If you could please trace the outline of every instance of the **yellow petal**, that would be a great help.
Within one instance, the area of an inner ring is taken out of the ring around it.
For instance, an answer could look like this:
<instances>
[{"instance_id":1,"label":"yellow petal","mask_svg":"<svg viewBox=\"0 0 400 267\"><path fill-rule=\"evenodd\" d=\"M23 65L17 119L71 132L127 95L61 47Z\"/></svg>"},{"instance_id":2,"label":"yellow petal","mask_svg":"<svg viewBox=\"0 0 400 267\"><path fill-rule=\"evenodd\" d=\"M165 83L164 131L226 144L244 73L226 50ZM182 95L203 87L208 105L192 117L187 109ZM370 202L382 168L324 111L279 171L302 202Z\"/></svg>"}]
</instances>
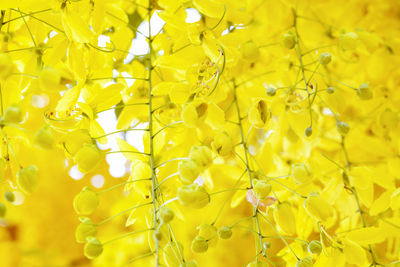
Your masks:
<instances>
[{"instance_id":1,"label":"yellow petal","mask_svg":"<svg viewBox=\"0 0 400 267\"><path fill-rule=\"evenodd\" d=\"M358 229L350 232L347 234L347 238L361 245L365 245L379 243L383 242L386 238L387 234L382 228L374 227L366 227L364 228Z\"/></svg>"}]
</instances>

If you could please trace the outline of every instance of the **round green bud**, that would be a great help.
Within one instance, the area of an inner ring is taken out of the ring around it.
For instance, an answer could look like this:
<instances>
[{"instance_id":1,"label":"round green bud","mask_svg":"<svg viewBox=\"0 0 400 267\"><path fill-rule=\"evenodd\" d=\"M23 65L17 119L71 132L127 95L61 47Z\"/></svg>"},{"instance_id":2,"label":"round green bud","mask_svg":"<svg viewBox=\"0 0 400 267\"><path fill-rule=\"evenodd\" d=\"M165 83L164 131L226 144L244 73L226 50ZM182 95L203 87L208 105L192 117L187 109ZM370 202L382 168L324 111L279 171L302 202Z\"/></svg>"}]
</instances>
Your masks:
<instances>
[{"instance_id":1,"label":"round green bud","mask_svg":"<svg viewBox=\"0 0 400 267\"><path fill-rule=\"evenodd\" d=\"M265 199L271 191L272 187L271 184L264 180L253 179L253 191L256 197L261 200Z\"/></svg>"},{"instance_id":2,"label":"round green bud","mask_svg":"<svg viewBox=\"0 0 400 267\"><path fill-rule=\"evenodd\" d=\"M193 240L191 244L191 250L196 253L203 253L207 251L208 249L208 245L207 241L204 237L200 236L196 236Z\"/></svg>"},{"instance_id":3,"label":"round green bud","mask_svg":"<svg viewBox=\"0 0 400 267\"><path fill-rule=\"evenodd\" d=\"M200 173L200 168L194 160L190 159L185 159L181 161L180 161L178 165L178 172L180 176L182 183L187 184L191 184L195 180L196 180Z\"/></svg>"},{"instance_id":4,"label":"round green bud","mask_svg":"<svg viewBox=\"0 0 400 267\"><path fill-rule=\"evenodd\" d=\"M154 233L154 239L160 241L162 240L162 234L159 230L155 230Z\"/></svg>"},{"instance_id":5,"label":"round green bud","mask_svg":"<svg viewBox=\"0 0 400 267\"><path fill-rule=\"evenodd\" d=\"M6 214L7 209L6 208L5 204L1 202L0 203L0 218L4 218Z\"/></svg>"},{"instance_id":6,"label":"round green bud","mask_svg":"<svg viewBox=\"0 0 400 267\"><path fill-rule=\"evenodd\" d=\"M101 255L103 251L103 246L101 243L97 238L93 237L88 237L87 240L87 242L84 247L84 254L87 258L92 259L93 259Z\"/></svg>"},{"instance_id":7,"label":"round green bud","mask_svg":"<svg viewBox=\"0 0 400 267\"><path fill-rule=\"evenodd\" d=\"M282 36L282 42L283 46L289 49L293 49L296 44L296 39L295 35L291 32L287 32L289 33L284 33Z\"/></svg>"},{"instance_id":8,"label":"round green bud","mask_svg":"<svg viewBox=\"0 0 400 267\"><path fill-rule=\"evenodd\" d=\"M17 124L22 122L25 116L24 112L22 110L19 105L15 104L11 104L13 105L8 106L5 111L3 117L5 122L8 123L13 123Z\"/></svg>"},{"instance_id":9,"label":"round green bud","mask_svg":"<svg viewBox=\"0 0 400 267\"><path fill-rule=\"evenodd\" d=\"M312 173L308 165L303 163L294 163L296 164L292 164L292 176L295 182L301 184L301 183L305 183L310 181L312 176Z\"/></svg>"},{"instance_id":10,"label":"round green bud","mask_svg":"<svg viewBox=\"0 0 400 267\"><path fill-rule=\"evenodd\" d=\"M276 94L276 89L272 87L268 87L266 90L266 94L269 96L275 96Z\"/></svg>"},{"instance_id":11,"label":"round green bud","mask_svg":"<svg viewBox=\"0 0 400 267\"><path fill-rule=\"evenodd\" d=\"M312 134L312 127L310 126L311 127L307 127L305 131L305 135L308 137L310 137Z\"/></svg>"},{"instance_id":12,"label":"round green bud","mask_svg":"<svg viewBox=\"0 0 400 267\"><path fill-rule=\"evenodd\" d=\"M336 125L337 127L338 132L343 136L347 135L350 129L350 127L348 123L343 121L337 121Z\"/></svg>"},{"instance_id":13,"label":"round green bud","mask_svg":"<svg viewBox=\"0 0 400 267\"><path fill-rule=\"evenodd\" d=\"M206 240L210 240L217 236L217 229L215 226L208 224L202 224L196 229L199 229L199 233L198 235L206 239Z\"/></svg>"},{"instance_id":14,"label":"round green bud","mask_svg":"<svg viewBox=\"0 0 400 267\"><path fill-rule=\"evenodd\" d=\"M321 53L319 57L319 61L321 65L326 65L330 63L332 58L331 59L331 54L326 52L325 53Z\"/></svg>"},{"instance_id":15,"label":"round green bud","mask_svg":"<svg viewBox=\"0 0 400 267\"><path fill-rule=\"evenodd\" d=\"M357 90L357 95L358 95L360 99L364 100L368 100L372 99L373 95L373 94L371 90L368 85L369 84L363 83L362 83Z\"/></svg>"},{"instance_id":16,"label":"round green bud","mask_svg":"<svg viewBox=\"0 0 400 267\"><path fill-rule=\"evenodd\" d=\"M161 220L165 223L169 223L174 217L174 212L169 208L165 206L162 206L159 212Z\"/></svg>"},{"instance_id":17,"label":"round green bud","mask_svg":"<svg viewBox=\"0 0 400 267\"><path fill-rule=\"evenodd\" d=\"M211 165L213 161L212 152L207 146L193 146L190 151L189 156L189 158L197 163L197 164L200 168L200 170L203 170Z\"/></svg>"},{"instance_id":18,"label":"round green bud","mask_svg":"<svg viewBox=\"0 0 400 267\"><path fill-rule=\"evenodd\" d=\"M100 150L94 145L84 145L76 154L74 158L74 160L77 164L78 166L78 170L84 173L90 172L91 171L95 169L99 164L101 160L102 156Z\"/></svg>"},{"instance_id":19,"label":"round green bud","mask_svg":"<svg viewBox=\"0 0 400 267\"><path fill-rule=\"evenodd\" d=\"M7 190L5 193L5 199L9 202L13 202L15 201L15 197L14 193L11 192Z\"/></svg>"},{"instance_id":20,"label":"round green bud","mask_svg":"<svg viewBox=\"0 0 400 267\"><path fill-rule=\"evenodd\" d=\"M85 243L88 237L95 236L97 233L97 229L95 225L89 218L85 217L78 218L81 222L76 229L75 234L76 241L79 243Z\"/></svg>"},{"instance_id":21,"label":"round green bud","mask_svg":"<svg viewBox=\"0 0 400 267\"><path fill-rule=\"evenodd\" d=\"M86 186L82 190L78 195L76 195L73 201L73 204L75 212L80 215L89 215L93 213L96 209L99 203L99 201L96 193Z\"/></svg>"},{"instance_id":22,"label":"round green bud","mask_svg":"<svg viewBox=\"0 0 400 267\"><path fill-rule=\"evenodd\" d=\"M229 239L232 235L232 228L228 226L225 226L221 227L218 231L218 235L220 239Z\"/></svg>"},{"instance_id":23,"label":"round green bud","mask_svg":"<svg viewBox=\"0 0 400 267\"><path fill-rule=\"evenodd\" d=\"M254 62L258 59L260 54L259 49L256 44L252 41L250 41L240 45L239 50L241 52L242 56L243 59L250 62Z\"/></svg>"},{"instance_id":24,"label":"round green bud","mask_svg":"<svg viewBox=\"0 0 400 267\"><path fill-rule=\"evenodd\" d=\"M44 149L50 149L53 147L54 141L54 135L49 126L43 126L35 135L35 136L34 140L35 144Z\"/></svg>"},{"instance_id":25,"label":"round green bud","mask_svg":"<svg viewBox=\"0 0 400 267\"><path fill-rule=\"evenodd\" d=\"M205 207L210 201L210 197L208 193L205 189L204 187L200 186L197 184L191 184L189 185L185 185L179 188L178 191L177 195L180 202L183 206L185 206L197 209Z\"/></svg>"},{"instance_id":26,"label":"round green bud","mask_svg":"<svg viewBox=\"0 0 400 267\"><path fill-rule=\"evenodd\" d=\"M38 185L38 169L35 165L31 165L29 166L21 169L17 174L17 178L16 180L17 184L21 190L22 191L26 194L30 194L35 191Z\"/></svg>"},{"instance_id":27,"label":"round green bud","mask_svg":"<svg viewBox=\"0 0 400 267\"><path fill-rule=\"evenodd\" d=\"M321 245L320 241L316 240L311 241L308 245L307 250L310 252L308 253L314 254L316 255L321 253L322 249L322 245Z\"/></svg>"},{"instance_id":28,"label":"round green bud","mask_svg":"<svg viewBox=\"0 0 400 267\"><path fill-rule=\"evenodd\" d=\"M184 262L178 267L198 267L198 265L196 261L195 260L191 260L189 261Z\"/></svg>"},{"instance_id":29,"label":"round green bud","mask_svg":"<svg viewBox=\"0 0 400 267\"><path fill-rule=\"evenodd\" d=\"M329 94L333 94L335 91L334 87L330 86L326 89L326 92Z\"/></svg>"},{"instance_id":30,"label":"round green bud","mask_svg":"<svg viewBox=\"0 0 400 267\"><path fill-rule=\"evenodd\" d=\"M296 263L296 267L312 267L313 265L312 257L310 256L308 256L300 260Z\"/></svg>"}]
</instances>

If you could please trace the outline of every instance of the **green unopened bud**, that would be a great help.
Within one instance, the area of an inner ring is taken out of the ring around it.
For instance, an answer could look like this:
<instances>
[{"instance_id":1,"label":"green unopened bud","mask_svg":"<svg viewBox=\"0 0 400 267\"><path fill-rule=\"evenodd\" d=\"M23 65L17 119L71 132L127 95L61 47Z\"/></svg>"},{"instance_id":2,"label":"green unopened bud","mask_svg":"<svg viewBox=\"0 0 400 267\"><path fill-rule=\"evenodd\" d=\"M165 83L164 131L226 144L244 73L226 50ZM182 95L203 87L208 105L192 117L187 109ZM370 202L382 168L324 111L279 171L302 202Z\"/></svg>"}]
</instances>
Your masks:
<instances>
[{"instance_id":1,"label":"green unopened bud","mask_svg":"<svg viewBox=\"0 0 400 267\"><path fill-rule=\"evenodd\" d=\"M0 218L4 218L6 214L7 209L6 208L5 204L1 202L0 203Z\"/></svg>"},{"instance_id":2,"label":"green unopened bud","mask_svg":"<svg viewBox=\"0 0 400 267\"><path fill-rule=\"evenodd\" d=\"M5 199L9 202L14 202L15 200L15 195L11 192L7 190L5 193Z\"/></svg>"},{"instance_id":3,"label":"green unopened bud","mask_svg":"<svg viewBox=\"0 0 400 267\"><path fill-rule=\"evenodd\" d=\"M204 237L200 236L196 236L193 240L191 244L191 248L193 252L198 253L203 253L207 251L208 249L208 245L207 241Z\"/></svg>"},{"instance_id":4,"label":"green unopened bud","mask_svg":"<svg viewBox=\"0 0 400 267\"><path fill-rule=\"evenodd\" d=\"M25 116L24 112L22 110L19 105L15 104L11 104L13 105L8 106L5 111L3 117L5 122L8 123L13 123L17 124L22 122Z\"/></svg>"},{"instance_id":5,"label":"green unopened bud","mask_svg":"<svg viewBox=\"0 0 400 267\"><path fill-rule=\"evenodd\" d=\"M169 208L165 206L162 206L159 211L161 220L165 223L169 223L174 217L174 212Z\"/></svg>"},{"instance_id":6,"label":"green unopened bud","mask_svg":"<svg viewBox=\"0 0 400 267\"><path fill-rule=\"evenodd\" d=\"M191 149L189 154L189 158L196 162L200 168L202 170L208 167L212 164L213 161L212 152L207 146L193 146Z\"/></svg>"},{"instance_id":7,"label":"green unopened bud","mask_svg":"<svg viewBox=\"0 0 400 267\"><path fill-rule=\"evenodd\" d=\"M269 96L275 96L276 94L276 89L272 87L268 87L266 90L266 94Z\"/></svg>"},{"instance_id":8,"label":"green unopened bud","mask_svg":"<svg viewBox=\"0 0 400 267\"><path fill-rule=\"evenodd\" d=\"M155 230L154 233L154 239L160 241L162 240L162 234L159 230Z\"/></svg>"},{"instance_id":9,"label":"green unopened bud","mask_svg":"<svg viewBox=\"0 0 400 267\"><path fill-rule=\"evenodd\" d=\"M247 61L252 62L256 62L259 57L260 54L259 49L256 44L252 41L250 41L240 45L239 49L242 55L242 58Z\"/></svg>"},{"instance_id":10,"label":"green unopened bud","mask_svg":"<svg viewBox=\"0 0 400 267\"><path fill-rule=\"evenodd\" d=\"M218 235L220 239L229 239L232 235L232 228L228 226L225 226L221 227L218 231Z\"/></svg>"},{"instance_id":11,"label":"green unopened bud","mask_svg":"<svg viewBox=\"0 0 400 267\"><path fill-rule=\"evenodd\" d=\"M103 246L101 243L97 238L93 237L88 237L87 240L87 242L84 247L84 254L87 258L92 259L93 259L101 255L103 251Z\"/></svg>"},{"instance_id":12,"label":"green unopened bud","mask_svg":"<svg viewBox=\"0 0 400 267\"><path fill-rule=\"evenodd\" d=\"M312 134L312 127L310 126L311 127L307 127L305 131L305 135L308 137L310 137Z\"/></svg>"},{"instance_id":13,"label":"green unopened bud","mask_svg":"<svg viewBox=\"0 0 400 267\"><path fill-rule=\"evenodd\" d=\"M76 162L78 166L78 170L84 173L90 172L91 171L95 169L99 164L101 160L102 156L100 150L94 145L84 145L77 153L74 158L75 163Z\"/></svg>"},{"instance_id":14,"label":"green unopened bud","mask_svg":"<svg viewBox=\"0 0 400 267\"><path fill-rule=\"evenodd\" d=\"M321 253L322 249L322 247L321 243L317 240L315 240L311 241L308 245L307 250L310 252L308 253L314 254L316 255Z\"/></svg>"},{"instance_id":15,"label":"green unopened bud","mask_svg":"<svg viewBox=\"0 0 400 267\"><path fill-rule=\"evenodd\" d=\"M357 95L358 95L360 99L364 100L368 100L372 99L373 95L373 94L371 90L368 85L369 84L363 83L362 83L357 90Z\"/></svg>"},{"instance_id":16,"label":"green unopened bud","mask_svg":"<svg viewBox=\"0 0 400 267\"><path fill-rule=\"evenodd\" d=\"M35 191L38 185L38 169L35 165L31 165L29 166L24 168L20 170L17 174L17 184L21 190L22 191L27 194L30 194Z\"/></svg>"},{"instance_id":17,"label":"green unopened bud","mask_svg":"<svg viewBox=\"0 0 400 267\"><path fill-rule=\"evenodd\" d=\"M340 37L339 43L341 48L344 50L352 50L356 48L358 44L358 35L354 32L349 32L347 33L341 34Z\"/></svg>"},{"instance_id":18,"label":"green unopened bud","mask_svg":"<svg viewBox=\"0 0 400 267\"><path fill-rule=\"evenodd\" d=\"M330 63L332 58L331 57L330 53L324 52L326 53L321 53L319 57L319 61L321 65L326 65Z\"/></svg>"},{"instance_id":19,"label":"green unopened bud","mask_svg":"<svg viewBox=\"0 0 400 267\"><path fill-rule=\"evenodd\" d=\"M330 86L326 89L326 90L328 94L333 94L335 91L334 87Z\"/></svg>"},{"instance_id":20,"label":"green unopened bud","mask_svg":"<svg viewBox=\"0 0 400 267\"><path fill-rule=\"evenodd\" d=\"M296 38L294 34L290 32L288 33L284 33L282 36L282 42L283 46L289 49L293 49L296 44Z\"/></svg>"},{"instance_id":21,"label":"green unopened bud","mask_svg":"<svg viewBox=\"0 0 400 267\"><path fill-rule=\"evenodd\" d=\"M266 198L271 191L272 187L271 184L264 180L253 179L253 191L258 200L262 200Z\"/></svg>"},{"instance_id":22,"label":"green unopened bud","mask_svg":"<svg viewBox=\"0 0 400 267\"><path fill-rule=\"evenodd\" d=\"M300 260L296 263L296 267L311 267L313 266L312 257L308 256Z\"/></svg>"},{"instance_id":23,"label":"green unopened bud","mask_svg":"<svg viewBox=\"0 0 400 267\"><path fill-rule=\"evenodd\" d=\"M37 145L44 149L50 149L53 147L54 141L54 135L50 128L48 126L44 126L46 127L41 128L35 135L34 141L36 145Z\"/></svg>"},{"instance_id":24,"label":"green unopened bud","mask_svg":"<svg viewBox=\"0 0 400 267\"><path fill-rule=\"evenodd\" d=\"M95 225L89 218L85 217L78 218L81 222L76 229L75 234L76 241L79 243L85 243L88 237L95 236L97 233L97 229Z\"/></svg>"},{"instance_id":25,"label":"green unopened bud","mask_svg":"<svg viewBox=\"0 0 400 267\"><path fill-rule=\"evenodd\" d=\"M187 184L191 184L199 176L200 172L200 168L194 160L188 159L183 159L185 160L180 161L178 165L178 172L180 176L182 183Z\"/></svg>"},{"instance_id":26,"label":"green unopened bud","mask_svg":"<svg viewBox=\"0 0 400 267\"><path fill-rule=\"evenodd\" d=\"M343 121L337 121L336 125L337 127L338 132L343 136L347 135L350 129L350 127L348 123Z\"/></svg>"},{"instance_id":27,"label":"green unopened bud","mask_svg":"<svg viewBox=\"0 0 400 267\"><path fill-rule=\"evenodd\" d=\"M303 163L296 163L292 165L292 174L293 178L296 183L306 183L310 181L312 177L312 174L310 169L308 165Z\"/></svg>"},{"instance_id":28,"label":"green unopened bud","mask_svg":"<svg viewBox=\"0 0 400 267\"><path fill-rule=\"evenodd\" d=\"M204 187L200 186L197 184L192 184L188 185L185 185L179 188L178 191L177 195L180 202L183 206L191 207L197 209L202 208L208 204L210 200L210 197L208 193L205 189Z\"/></svg>"},{"instance_id":29,"label":"green unopened bud","mask_svg":"<svg viewBox=\"0 0 400 267\"><path fill-rule=\"evenodd\" d=\"M95 211L99 203L99 201L96 193L92 191L89 187L85 186L79 194L75 196L73 203L74 208L77 214L82 215L89 215Z\"/></svg>"}]
</instances>

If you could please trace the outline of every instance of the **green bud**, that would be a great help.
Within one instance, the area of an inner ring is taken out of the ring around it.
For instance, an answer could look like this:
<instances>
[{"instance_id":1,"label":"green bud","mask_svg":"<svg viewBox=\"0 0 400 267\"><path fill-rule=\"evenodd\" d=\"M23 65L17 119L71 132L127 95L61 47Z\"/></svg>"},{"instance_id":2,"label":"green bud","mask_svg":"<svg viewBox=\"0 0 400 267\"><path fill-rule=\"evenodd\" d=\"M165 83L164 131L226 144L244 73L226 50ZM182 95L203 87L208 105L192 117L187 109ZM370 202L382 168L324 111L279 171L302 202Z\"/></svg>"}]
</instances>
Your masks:
<instances>
[{"instance_id":1,"label":"green bud","mask_svg":"<svg viewBox=\"0 0 400 267\"><path fill-rule=\"evenodd\" d=\"M363 83L362 83L357 90L357 95L358 95L360 99L364 100L368 100L372 99L373 95L373 94L371 90L368 85L369 84Z\"/></svg>"},{"instance_id":2,"label":"green bud","mask_svg":"<svg viewBox=\"0 0 400 267\"><path fill-rule=\"evenodd\" d=\"M182 183L186 184L190 184L199 176L200 172L200 168L194 160L189 159L185 159L181 161L180 161L178 165L178 172L180 176Z\"/></svg>"},{"instance_id":3,"label":"green bud","mask_svg":"<svg viewBox=\"0 0 400 267\"><path fill-rule=\"evenodd\" d=\"M5 204L1 202L0 203L0 218L1 218L5 217L7 209L6 208Z\"/></svg>"},{"instance_id":4,"label":"green bud","mask_svg":"<svg viewBox=\"0 0 400 267\"><path fill-rule=\"evenodd\" d=\"M312 241L308 244L307 251L308 249L309 253L314 254L320 254L322 250L322 246L321 244L318 240L314 240Z\"/></svg>"},{"instance_id":5,"label":"green bud","mask_svg":"<svg viewBox=\"0 0 400 267\"><path fill-rule=\"evenodd\" d=\"M88 237L93 236L95 236L97 233L97 229L95 225L89 218L85 217L78 218L81 222L76 229L75 234L76 241L79 243L85 243Z\"/></svg>"},{"instance_id":6,"label":"green bud","mask_svg":"<svg viewBox=\"0 0 400 267\"><path fill-rule=\"evenodd\" d=\"M7 190L5 193L5 199L9 202L14 202L15 200L15 195L11 192Z\"/></svg>"},{"instance_id":7,"label":"green bud","mask_svg":"<svg viewBox=\"0 0 400 267\"><path fill-rule=\"evenodd\" d=\"M84 254L87 258L92 259L93 259L97 257L102 254L103 250L103 246L99 240L97 238L93 237L88 237L87 240L87 242L84 247Z\"/></svg>"},{"instance_id":8,"label":"green bud","mask_svg":"<svg viewBox=\"0 0 400 267\"><path fill-rule=\"evenodd\" d=\"M86 186L82 190L79 194L75 196L73 203L74 208L77 214L82 215L88 215L94 212L96 209L99 203L99 201L96 193Z\"/></svg>"},{"instance_id":9,"label":"green bud","mask_svg":"<svg viewBox=\"0 0 400 267\"><path fill-rule=\"evenodd\" d=\"M271 184L264 180L253 179L253 191L256 197L261 200L265 199L271 191L272 186L271 185Z\"/></svg>"},{"instance_id":10,"label":"green bud","mask_svg":"<svg viewBox=\"0 0 400 267\"><path fill-rule=\"evenodd\" d=\"M326 53L321 53L319 57L319 61L321 65L326 65L330 63L331 61L331 57L330 53L324 52Z\"/></svg>"},{"instance_id":11,"label":"green bud","mask_svg":"<svg viewBox=\"0 0 400 267\"><path fill-rule=\"evenodd\" d=\"M30 194L35 191L38 185L38 169L35 165L31 165L29 166L21 169L17 174L17 184L22 191L27 194Z\"/></svg>"},{"instance_id":12,"label":"green bud","mask_svg":"<svg viewBox=\"0 0 400 267\"><path fill-rule=\"evenodd\" d=\"M208 224L202 224L196 229L199 229L199 233L198 235L206 239L206 240L210 240L217 236L217 229L215 226Z\"/></svg>"},{"instance_id":13,"label":"green bud","mask_svg":"<svg viewBox=\"0 0 400 267\"><path fill-rule=\"evenodd\" d=\"M4 115L4 121L7 123L16 123L14 124L20 123L22 122L25 116L25 115L22 111L19 105L15 104L11 104L13 105L8 106L5 111L3 117Z\"/></svg>"},{"instance_id":14,"label":"green bud","mask_svg":"<svg viewBox=\"0 0 400 267\"><path fill-rule=\"evenodd\" d=\"M330 86L326 89L326 90L328 94L333 94L335 91L334 87Z\"/></svg>"},{"instance_id":15,"label":"green bud","mask_svg":"<svg viewBox=\"0 0 400 267\"><path fill-rule=\"evenodd\" d=\"M159 230L155 230L154 233L154 239L160 241L162 240L162 234Z\"/></svg>"},{"instance_id":16,"label":"green bud","mask_svg":"<svg viewBox=\"0 0 400 267\"><path fill-rule=\"evenodd\" d=\"M310 137L312 134L312 127L310 126L311 127L307 127L305 131L305 135L308 137Z\"/></svg>"},{"instance_id":17,"label":"green bud","mask_svg":"<svg viewBox=\"0 0 400 267\"><path fill-rule=\"evenodd\" d=\"M266 90L266 94L269 96L275 96L276 92L276 89L272 87L268 87Z\"/></svg>"},{"instance_id":18,"label":"green bud","mask_svg":"<svg viewBox=\"0 0 400 267\"><path fill-rule=\"evenodd\" d=\"M313 265L312 257L308 256L300 260L296 263L296 267L312 267Z\"/></svg>"},{"instance_id":19,"label":"green bud","mask_svg":"<svg viewBox=\"0 0 400 267\"><path fill-rule=\"evenodd\" d=\"M208 245L207 241L204 237L200 236L196 236L195 239L193 239L191 246L192 251L196 253L203 253L207 251L208 249Z\"/></svg>"},{"instance_id":20,"label":"green bud","mask_svg":"<svg viewBox=\"0 0 400 267\"><path fill-rule=\"evenodd\" d=\"M221 227L218 231L218 235L220 239L229 239L232 235L232 228L228 226L225 226Z\"/></svg>"},{"instance_id":21,"label":"green bud","mask_svg":"<svg viewBox=\"0 0 400 267\"><path fill-rule=\"evenodd\" d=\"M291 32L287 32L289 33L284 33L282 36L282 42L283 46L289 49L293 49L296 44L296 39L295 35Z\"/></svg>"},{"instance_id":22,"label":"green bud","mask_svg":"<svg viewBox=\"0 0 400 267\"><path fill-rule=\"evenodd\" d=\"M204 187L200 186L197 184L192 184L188 185L185 185L178 188L178 191L177 195L180 202L183 206L185 206L197 209L205 207L209 202L210 201L210 197L208 193L205 189Z\"/></svg>"},{"instance_id":23,"label":"green bud","mask_svg":"<svg viewBox=\"0 0 400 267\"><path fill-rule=\"evenodd\" d=\"M37 145L44 149L50 149L53 147L54 141L54 135L50 128L47 126L45 126L41 128L35 135L34 141L36 145Z\"/></svg>"},{"instance_id":24,"label":"green bud","mask_svg":"<svg viewBox=\"0 0 400 267\"><path fill-rule=\"evenodd\" d=\"M162 206L159 212L161 220L165 223L169 223L174 217L174 212L172 210L165 206Z\"/></svg>"},{"instance_id":25,"label":"green bud","mask_svg":"<svg viewBox=\"0 0 400 267\"><path fill-rule=\"evenodd\" d=\"M348 123L346 122L341 121L337 121L336 125L337 127L338 132L343 136L347 135L350 129L350 127Z\"/></svg>"}]
</instances>

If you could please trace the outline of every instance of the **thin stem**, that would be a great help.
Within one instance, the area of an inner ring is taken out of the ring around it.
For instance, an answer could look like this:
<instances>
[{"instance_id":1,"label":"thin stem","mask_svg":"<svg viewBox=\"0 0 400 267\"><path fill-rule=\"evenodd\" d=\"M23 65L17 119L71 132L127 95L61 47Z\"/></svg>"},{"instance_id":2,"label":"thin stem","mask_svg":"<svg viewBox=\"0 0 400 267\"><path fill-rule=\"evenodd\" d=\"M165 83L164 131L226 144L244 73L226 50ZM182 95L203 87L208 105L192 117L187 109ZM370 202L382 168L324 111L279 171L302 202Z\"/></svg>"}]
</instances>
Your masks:
<instances>
[{"instance_id":1,"label":"thin stem","mask_svg":"<svg viewBox=\"0 0 400 267\"><path fill-rule=\"evenodd\" d=\"M173 122L171 123L166 125L159 130L155 133L154 132L153 138L155 137L161 132L165 129L170 127L171 126L176 124L180 124L184 122L182 121L175 121L177 122Z\"/></svg>"},{"instance_id":2,"label":"thin stem","mask_svg":"<svg viewBox=\"0 0 400 267\"><path fill-rule=\"evenodd\" d=\"M147 229L139 230L124 234L117 237L108 241L104 242L103 245L104 246L108 244L124 238L132 235L148 231L152 231L155 229L153 228L149 228Z\"/></svg>"},{"instance_id":3,"label":"thin stem","mask_svg":"<svg viewBox=\"0 0 400 267\"><path fill-rule=\"evenodd\" d=\"M105 134L101 136L95 137L91 137L94 139L100 139L107 136L119 133L131 131L148 131L148 129L143 129L132 128L128 129L120 130Z\"/></svg>"},{"instance_id":4,"label":"thin stem","mask_svg":"<svg viewBox=\"0 0 400 267\"><path fill-rule=\"evenodd\" d=\"M141 181L151 180L151 178L143 178L145 179L140 179L128 181L118 184L115 185L102 191L97 193L97 195L100 195L113 190L114 189L122 186L127 184L136 182Z\"/></svg>"},{"instance_id":5,"label":"thin stem","mask_svg":"<svg viewBox=\"0 0 400 267\"><path fill-rule=\"evenodd\" d=\"M149 203L140 204L133 207L129 208L117 213L95 225L98 226L102 225L110 221L116 217L118 217L118 216L123 214L127 212L144 206L150 205L153 203L151 202L147 202Z\"/></svg>"}]
</instances>

